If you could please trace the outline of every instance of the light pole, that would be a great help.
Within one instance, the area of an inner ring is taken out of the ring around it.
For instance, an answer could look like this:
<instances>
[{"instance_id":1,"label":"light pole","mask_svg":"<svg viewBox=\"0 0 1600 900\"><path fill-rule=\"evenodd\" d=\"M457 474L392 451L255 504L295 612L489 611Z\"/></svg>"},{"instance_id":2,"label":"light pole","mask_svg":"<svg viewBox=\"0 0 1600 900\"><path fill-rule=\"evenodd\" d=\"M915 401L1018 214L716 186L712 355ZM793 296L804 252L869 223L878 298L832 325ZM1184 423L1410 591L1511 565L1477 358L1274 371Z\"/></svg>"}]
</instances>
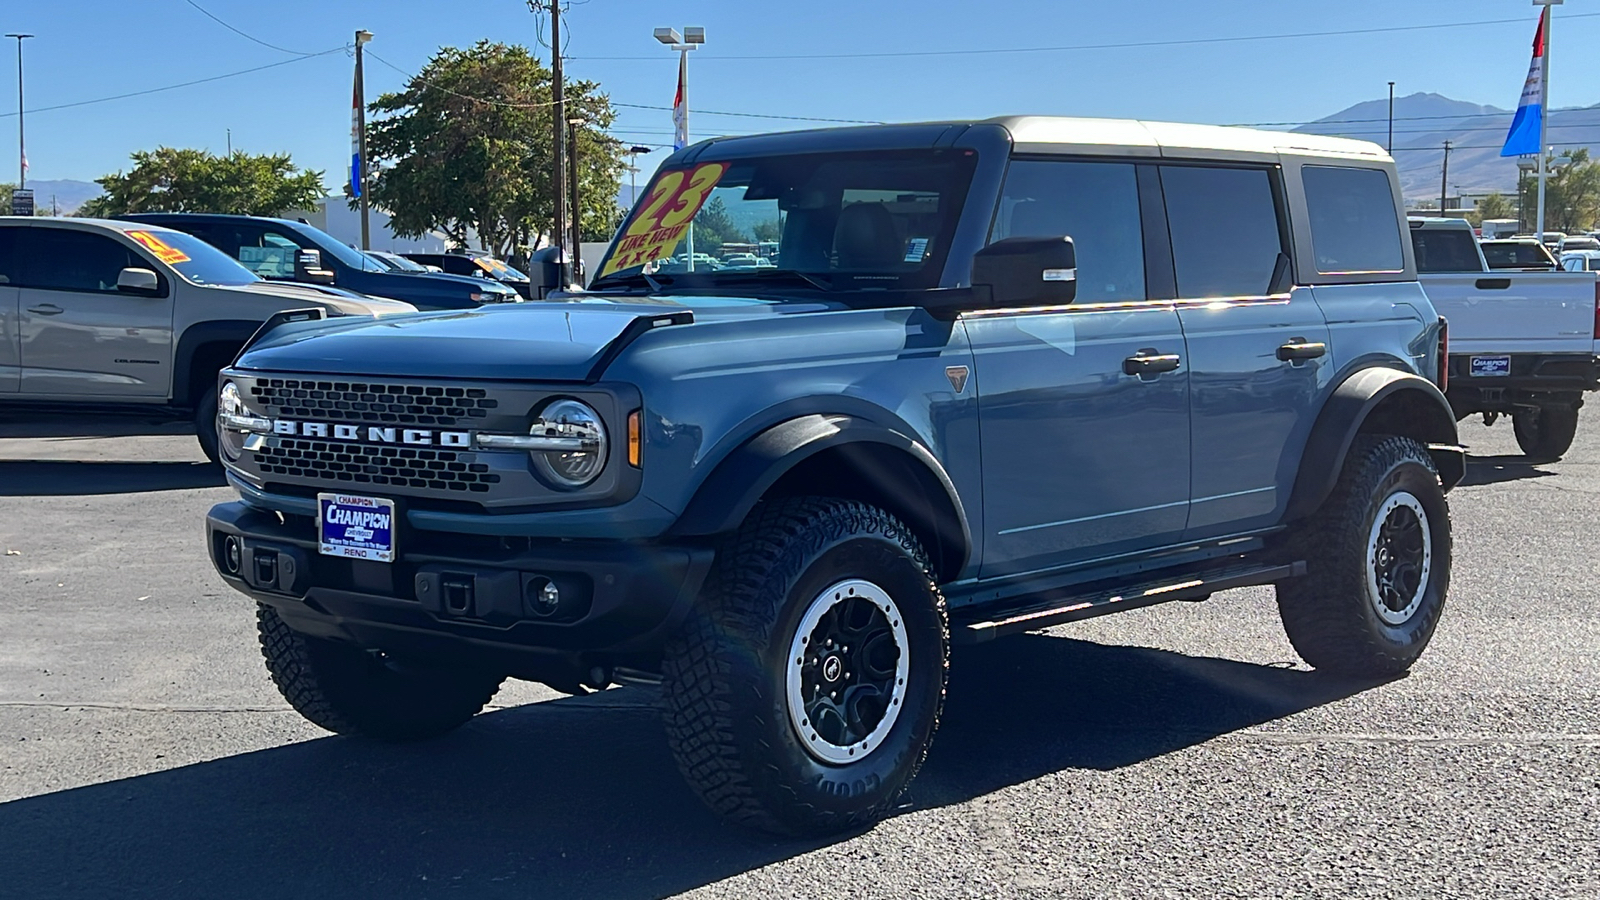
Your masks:
<instances>
[{"instance_id":1,"label":"light pole","mask_svg":"<svg viewBox=\"0 0 1600 900\"><path fill-rule=\"evenodd\" d=\"M673 108L674 130L674 150L680 150L687 146L689 139L689 121L687 75L687 54L705 43L705 29L701 27L685 27L681 36L677 30L672 28L654 28L653 35L658 41L680 54L680 64L677 88ZM686 234L687 254L687 271L695 271L693 222L691 218Z\"/></svg>"},{"instance_id":2,"label":"light pole","mask_svg":"<svg viewBox=\"0 0 1600 900\"><path fill-rule=\"evenodd\" d=\"M373 33L359 29L355 34L355 78L353 112L353 147L352 186L359 198L361 245L363 251L370 250L369 202L367 184L367 154L365 130L363 45L373 39Z\"/></svg>"},{"instance_id":3,"label":"light pole","mask_svg":"<svg viewBox=\"0 0 1600 900\"><path fill-rule=\"evenodd\" d=\"M19 172L18 191L26 188L27 163L25 149L23 71L23 55L22 42L36 35L25 33L7 33L6 37L15 39L17 43L18 65L18 128L19 150Z\"/></svg>"},{"instance_id":4,"label":"light pole","mask_svg":"<svg viewBox=\"0 0 1600 900\"><path fill-rule=\"evenodd\" d=\"M578 136L580 128L586 124L586 120L580 117L574 116L567 119L568 131L568 183L567 187L570 197L571 228L570 239L573 254L572 271L572 282L579 284L583 284L581 249L581 209L579 193L579 159Z\"/></svg>"},{"instance_id":5,"label":"light pole","mask_svg":"<svg viewBox=\"0 0 1600 900\"><path fill-rule=\"evenodd\" d=\"M640 153L649 153L652 148L636 145L628 148L627 152L630 156L630 199L629 208L637 205L637 188L636 184L637 166L637 159Z\"/></svg>"},{"instance_id":6,"label":"light pole","mask_svg":"<svg viewBox=\"0 0 1600 900\"><path fill-rule=\"evenodd\" d=\"M1550 40L1554 6L1563 4L1564 0L1532 0L1533 5L1546 8L1541 18L1543 30L1541 44L1543 51L1542 68L1540 82L1540 104L1537 200L1537 224L1536 235L1543 243L1546 221L1546 182L1548 175L1546 163L1546 129L1550 113L1548 98L1549 94L1551 49Z\"/></svg>"},{"instance_id":7,"label":"light pole","mask_svg":"<svg viewBox=\"0 0 1600 900\"><path fill-rule=\"evenodd\" d=\"M1392 154L1393 146L1394 99L1394 95L1395 81L1388 81L1389 94L1388 101L1388 141L1385 149Z\"/></svg>"}]
</instances>

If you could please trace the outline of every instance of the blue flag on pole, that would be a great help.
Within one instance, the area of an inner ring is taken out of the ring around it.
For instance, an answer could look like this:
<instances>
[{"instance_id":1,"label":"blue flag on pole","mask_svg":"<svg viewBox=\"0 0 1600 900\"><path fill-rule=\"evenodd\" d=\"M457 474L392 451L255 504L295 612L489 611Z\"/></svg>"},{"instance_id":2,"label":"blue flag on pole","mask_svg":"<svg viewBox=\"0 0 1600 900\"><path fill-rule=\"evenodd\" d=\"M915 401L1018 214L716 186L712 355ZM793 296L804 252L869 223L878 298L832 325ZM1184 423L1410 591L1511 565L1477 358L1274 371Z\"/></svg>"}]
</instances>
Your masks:
<instances>
[{"instance_id":1,"label":"blue flag on pole","mask_svg":"<svg viewBox=\"0 0 1600 900\"><path fill-rule=\"evenodd\" d=\"M361 196L362 170L362 162L360 154L360 121L361 105L360 86L358 82L353 87L350 180L351 196L358 198Z\"/></svg>"},{"instance_id":2,"label":"blue flag on pole","mask_svg":"<svg viewBox=\"0 0 1600 900\"><path fill-rule=\"evenodd\" d=\"M1545 48L1544 43L1544 17L1550 13L1547 5L1541 15L1533 46L1533 57L1517 111L1503 147L1499 156L1505 157L1541 153L1539 142L1542 115L1542 98L1544 79Z\"/></svg>"}]
</instances>

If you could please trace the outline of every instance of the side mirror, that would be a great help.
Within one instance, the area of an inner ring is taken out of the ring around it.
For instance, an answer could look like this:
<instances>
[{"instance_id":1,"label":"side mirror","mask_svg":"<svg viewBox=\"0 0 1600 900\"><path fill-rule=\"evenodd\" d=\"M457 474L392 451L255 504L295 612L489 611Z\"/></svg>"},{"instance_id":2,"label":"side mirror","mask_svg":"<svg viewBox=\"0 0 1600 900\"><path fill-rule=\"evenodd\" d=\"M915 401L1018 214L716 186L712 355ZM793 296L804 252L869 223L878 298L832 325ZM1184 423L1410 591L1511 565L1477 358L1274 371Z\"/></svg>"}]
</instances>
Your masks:
<instances>
[{"instance_id":1,"label":"side mirror","mask_svg":"<svg viewBox=\"0 0 1600 900\"><path fill-rule=\"evenodd\" d=\"M161 294L160 281L157 273L147 268L129 267L120 270L117 282L117 288L120 292L150 296L155 296Z\"/></svg>"},{"instance_id":2,"label":"side mirror","mask_svg":"<svg viewBox=\"0 0 1600 900\"><path fill-rule=\"evenodd\" d=\"M296 252L295 271L295 280L307 283L330 285L335 283L335 273L323 268L320 251L313 249L302 249Z\"/></svg>"},{"instance_id":3,"label":"side mirror","mask_svg":"<svg viewBox=\"0 0 1600 900\"><path fill-rule=\"evenodd\" d=\"M1012 237L992 243L974 255L971 279L975 290L987 289L990 299L987 305L994 308L1060 305L1070 304L1076 297L1076 261L1074 241L1068 236L1052 237Z\"/></svg>"}]
</instances>

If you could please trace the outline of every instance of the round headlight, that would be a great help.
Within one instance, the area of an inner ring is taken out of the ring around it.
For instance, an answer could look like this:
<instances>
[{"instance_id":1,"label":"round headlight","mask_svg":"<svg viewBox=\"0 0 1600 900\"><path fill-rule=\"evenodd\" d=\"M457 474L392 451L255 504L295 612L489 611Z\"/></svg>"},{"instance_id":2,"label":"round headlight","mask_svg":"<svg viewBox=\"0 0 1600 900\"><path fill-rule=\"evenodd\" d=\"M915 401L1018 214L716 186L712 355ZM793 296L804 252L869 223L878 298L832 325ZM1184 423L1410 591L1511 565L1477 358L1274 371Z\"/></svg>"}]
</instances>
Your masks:
<instances>
[{"instance_id":1,"label":"round headlight","mask_svg":"<svg viewBox=\"0 0 1600 900\"><path fill-rule=\"evenodd\" d=\"M537 469L554 486L562 488L581 488L596 479L605 466L608 448L607 434L599 414L588 405L576 400L564 399L553 402L543 410L530 429L531 436L575 439L580 443L576 449L532 452L531 456Z\"/></svg>"},{"instance_id":2,"label":"round headlight","mask_svg":"<svg viewBox=\"0 0 1600 900\"><path fill-rule=\"evenodd\" d=\"M243 451L245 433L221 424L225 417L246 415L247 410L239 390L234 382L224 382L218 397L218 412L219 416L218 429L220 445L229 459L237 459Z\"/></svg>"}]
</instances>

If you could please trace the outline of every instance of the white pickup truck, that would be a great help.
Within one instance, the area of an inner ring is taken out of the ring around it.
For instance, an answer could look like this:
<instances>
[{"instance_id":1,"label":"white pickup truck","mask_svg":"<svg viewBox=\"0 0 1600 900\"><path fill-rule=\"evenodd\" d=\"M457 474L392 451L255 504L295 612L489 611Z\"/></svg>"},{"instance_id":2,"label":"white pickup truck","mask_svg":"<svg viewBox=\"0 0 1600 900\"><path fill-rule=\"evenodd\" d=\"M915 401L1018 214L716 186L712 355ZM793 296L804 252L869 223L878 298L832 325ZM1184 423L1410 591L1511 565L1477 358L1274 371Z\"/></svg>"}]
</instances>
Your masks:
<instances>
[{"instance_id":1,"label":"white pickup truck","mask_svg":"<svg viewBox=\"0 0 1600 900\"><path fill-rule=\"evenodd\" d=\"M1596 355L1600 326L1600 289L1595 272L1519 272L1489 269L1469 223L1465 219L1414 218L1409 220L1419 279L1436 310L1448 321L1449 357L1447 396L1459 420L1478 412L1489 426L1503 413L1511 416L1518 445L1530 459L1545 461L1558 459L1572 445L1584 392L1600 389L1600 361Z\"/></svg>"}]
</instances>

